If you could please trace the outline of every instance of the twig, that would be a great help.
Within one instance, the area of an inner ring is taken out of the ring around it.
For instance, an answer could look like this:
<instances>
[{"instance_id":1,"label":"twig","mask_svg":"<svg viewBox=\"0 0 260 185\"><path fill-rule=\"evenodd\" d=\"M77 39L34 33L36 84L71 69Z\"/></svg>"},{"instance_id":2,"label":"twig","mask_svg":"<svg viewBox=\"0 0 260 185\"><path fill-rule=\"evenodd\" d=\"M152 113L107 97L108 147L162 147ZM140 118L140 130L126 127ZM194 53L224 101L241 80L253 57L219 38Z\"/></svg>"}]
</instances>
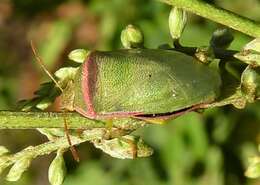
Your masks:
<instances>
[{"instance_id":1,"label":"twig","mask_svg":"<svg viewBox=\"0 0 260 185\"><path fill-rule=\"evenodd\" d=\"M160 1L183 9L186 10L203 17L214 21L218 23L222 24L253 37L260 37L260 24L247 18L241 16L234 13L212 5L205 2L206 1L198 0L158 0Z\"/></svg>"},{"instance_id":2,"label":"twig","mask_svg":"<svg viewBox=\"0 0 260 185\"><path fill-rule=\"evenodd\" d=\"M0 129L24 129L47 128L64 128L64 113L60 112L20 112L4 111L0 111ZM66 113L67 124L69 129L85 129L102 128L106 128L106 123L103 121L89 119L82 116L77 113L71 112ZM124 118L116 119L112 119L113 127L114 127L126 130L134 130L145 125L147 123L141 120L130 118Z\"/></svg>"},{"instance_id":3,"label":"twig","mask_svg":"<svg viewBox=\"0 0 260 185\"><path fill-rule=\"evenodd\" d=\"M0 158L0 160L5 161L5 165L8 166L12 164L24 156L30 156L31 159L35 158L39 156L49 154L52 152L62 148L66 149L70 147L69 142L68 144L67 139L64 135L64 137L57 138L56 140L51 141L35 146L30 146L23 150L17 153L12 155L8 155ZM93 130L88 130L82 134L81 133L81 137L75 136L70 136L71 141L73 145L77 145L81 143L95 139L99 139L103 137L105 134L105 129L91 129Z\"/></svg>"}]
</instances>

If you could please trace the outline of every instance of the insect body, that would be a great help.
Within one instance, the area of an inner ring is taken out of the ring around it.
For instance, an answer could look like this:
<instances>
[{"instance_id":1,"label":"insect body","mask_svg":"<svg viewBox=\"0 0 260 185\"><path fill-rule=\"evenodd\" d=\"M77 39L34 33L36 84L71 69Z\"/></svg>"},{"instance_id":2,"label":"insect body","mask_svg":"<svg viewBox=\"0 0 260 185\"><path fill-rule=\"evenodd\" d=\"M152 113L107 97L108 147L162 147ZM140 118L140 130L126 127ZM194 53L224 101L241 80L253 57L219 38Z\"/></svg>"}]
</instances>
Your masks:
<instances>
[{"instance_id":1,"label":"insect body","mask_svg":"<svg viewBox=\"0 0 260 185\"><path fill-rule=\"evenodd\" d=\"M76 74L73 84L73 88L69 88L69 92L73 94L73 108L78 112L86 117L91 118L100 119L105 118L134 116L135 117L158 117L168 115L173 115L179 111L191 109L197 105L208 103L214 101L217 97L221 84L221 80L219 74L208 66L201 63L192 57L176 51L172 51L151 49L131 49L129 50L121 50L105 52L97 51L91 52Z\"/></svg>"}]
</instances>

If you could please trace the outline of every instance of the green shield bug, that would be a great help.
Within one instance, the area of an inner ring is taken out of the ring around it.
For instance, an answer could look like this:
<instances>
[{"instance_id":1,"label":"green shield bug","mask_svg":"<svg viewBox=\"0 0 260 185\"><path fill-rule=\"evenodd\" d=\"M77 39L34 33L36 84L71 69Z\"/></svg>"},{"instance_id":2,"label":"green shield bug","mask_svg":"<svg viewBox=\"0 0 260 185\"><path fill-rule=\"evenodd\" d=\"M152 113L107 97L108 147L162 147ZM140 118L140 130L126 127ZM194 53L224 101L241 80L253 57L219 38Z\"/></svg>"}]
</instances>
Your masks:
<instances>
[{"instance_id":1,"label":"green shield bug","mask_svg":"<svg viewBox=\"0 0 260 185\"><path fill-rule=\"evenodd\" d=\"M192 57L180 52L172 50L152 49L127 49L111 51L94 51L83 54L83 59L86 54L87 56L84 61L78 68L74 68L68 80L66 80L66 84L60 84L52 77L57 86L61 89L64 109L76 111L85 117L93 119L103 119L107 120L119 117L132 117L145 120L152 123L159 123L163 120L175 117L184 113L190 111L200 108L215 100L218 96L221 84L221 79L219 73ZM71 144L66 123L66 119L64 118L65 133L71 146L71 151L76 161L80 161L75 149ZM39 57L38 58L36 52L33 48L36 57L43 68L45 68ZM133 159L136 155L136 148L133 146ZM79 61L82 56L75 54ZM55 73L56 77L60 76ZM46 73L50 76L50 73Z\"/></svg>"},{"instance_id":2,"label":"green shield bug","mask_svg":"<svg viewBox=\"0 0 260 185\"><path fill-rule=\"evenodd\" d=\"M72 87L65 89L64 93L71 94L71 109L76 111L86 117L94 119L109 119L115 117L136 117L142 119L166 119L200 107L200 105L212 102L217 98L221 84L221 80L219 74L208 66L200 62L194 58L180 52L155 49L126 49L122 50L110 51L105 52L99 51L93 51L89 53L83 64L79 67L73 80Z\"/></svg>"}]
</instances>

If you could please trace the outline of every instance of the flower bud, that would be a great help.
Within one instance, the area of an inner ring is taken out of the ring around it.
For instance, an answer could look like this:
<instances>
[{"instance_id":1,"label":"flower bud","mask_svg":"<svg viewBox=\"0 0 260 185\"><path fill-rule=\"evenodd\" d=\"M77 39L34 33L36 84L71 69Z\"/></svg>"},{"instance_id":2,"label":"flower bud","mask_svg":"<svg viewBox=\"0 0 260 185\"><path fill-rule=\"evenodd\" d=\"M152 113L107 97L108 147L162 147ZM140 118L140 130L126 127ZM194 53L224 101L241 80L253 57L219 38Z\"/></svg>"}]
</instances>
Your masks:
<instances>
[{"instance_id":1,"label":"flower bud","mask_svg":"<svg viewBox=\"0 0 260 185\"><path fill-rule=\"evenodd\" d=\"M123 47L128 49L133 48L142 48L143 46L144 39L142 31L137 27L132 25L128 25L121 33L121 40Z\"/></svg>"},{"instance_id":2,"label":"flower bud","mask_svg":"<svg viewBox=\"0 0 260 185\"><path fill-rule=\"evenodd\" d=\"M254 102L256 98L259 98L260 94L259 94L260 89L259 89L260 77L259 72L260 69L250 67L249 65L243 72L241 78L241 89L244 94L249 102Z\"/></svg>"},{"instance_id":3,"label":"flower bud","mask_svg":"<svg viewBox=\"0 0 260 185\"><path fill-rule=\"evenodd\" d=\"M72 51L71 51L68 56L69 59L73 61L78 63L82 63L84 62L86 58L89 53L90 52L85 51L87 50L81 49L76 49Z\"/></svg>"},{"instance_id":4,"label":"flower bud","mask_svg":"<svg viewBox=\"0 0 260 185\"><path fill-rule=\"evenodd\" d=\"M9 154L9 151L6 147L2 146L0 146L0 157L7 154L8 152Z\"/></svg>"},{"instance_id":5,"label":"flower bud","mask_svg":"<svg viewBox=\"0 0 260 185\"><path fill-rule=\"evenodd\" d=\"M173 39L175 40L179 39L184 29L187 22L187 16L186 11L183 10L183 9L175 7L173 7L170 13L169 18L169 25L170 33Z\"/></svg>"},{"instance_id":6,"label":"flower bud","mask_svg":"<svg viewBox=\"0 0 260 185\"><path fill-rule=\"evenodd\" d=\"M65 67L61 68L54 73L55 77L56 77L60 80L58 81L63 81L67 78L72 79L70 78L74 79L74 77L78 69L79 68L71 67Z\"/></svg>"},{"instance_id":7,"label":"flower bud","mask_svg":"<svg viewBox=\"0 0 260 185\"><path fill-rule=\"evenodd\" d=\"M51 185L61 185L63 183L66 173L66 169L65 162L63 158L63 151L61 150L59 150L56 156L52 162L49 167L48 175L49 181Z\"/></svg>"},{"instance_id":8,"label":"flower bud","mask_svg":"<svg viewBox=\"0 0 260 185\"><path fill-rule=\"evenodd\" d=\"M30 157L24 157L16 161L14 165L11 168L7 176L6 175L6 180L9 181L18 181L23 173L27 170L31 163L32 158Z\"/></svg>"}]
</instances>

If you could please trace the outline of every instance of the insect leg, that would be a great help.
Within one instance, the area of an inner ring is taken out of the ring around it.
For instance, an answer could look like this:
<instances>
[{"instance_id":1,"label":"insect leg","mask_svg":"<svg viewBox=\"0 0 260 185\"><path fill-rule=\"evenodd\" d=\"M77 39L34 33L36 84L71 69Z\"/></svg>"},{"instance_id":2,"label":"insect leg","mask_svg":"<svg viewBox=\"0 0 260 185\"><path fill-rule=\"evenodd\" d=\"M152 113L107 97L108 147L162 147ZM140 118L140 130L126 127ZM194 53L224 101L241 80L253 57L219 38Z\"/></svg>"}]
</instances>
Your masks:
<instances>
[{"instance_id":1,"label":"insect leg","mask_svg":"<svg viewBox=\"0 0 260 185\"><path fill-rule=\"evenodd\" d=\"M67 138L67 140L70 146L70 150L75 161L79 162L80 161L78 153L75 147L76 146L73 146L69 135L69 131L65 115L63 118L64 118L64 131Z\"/></svg>"}]
</instances>

